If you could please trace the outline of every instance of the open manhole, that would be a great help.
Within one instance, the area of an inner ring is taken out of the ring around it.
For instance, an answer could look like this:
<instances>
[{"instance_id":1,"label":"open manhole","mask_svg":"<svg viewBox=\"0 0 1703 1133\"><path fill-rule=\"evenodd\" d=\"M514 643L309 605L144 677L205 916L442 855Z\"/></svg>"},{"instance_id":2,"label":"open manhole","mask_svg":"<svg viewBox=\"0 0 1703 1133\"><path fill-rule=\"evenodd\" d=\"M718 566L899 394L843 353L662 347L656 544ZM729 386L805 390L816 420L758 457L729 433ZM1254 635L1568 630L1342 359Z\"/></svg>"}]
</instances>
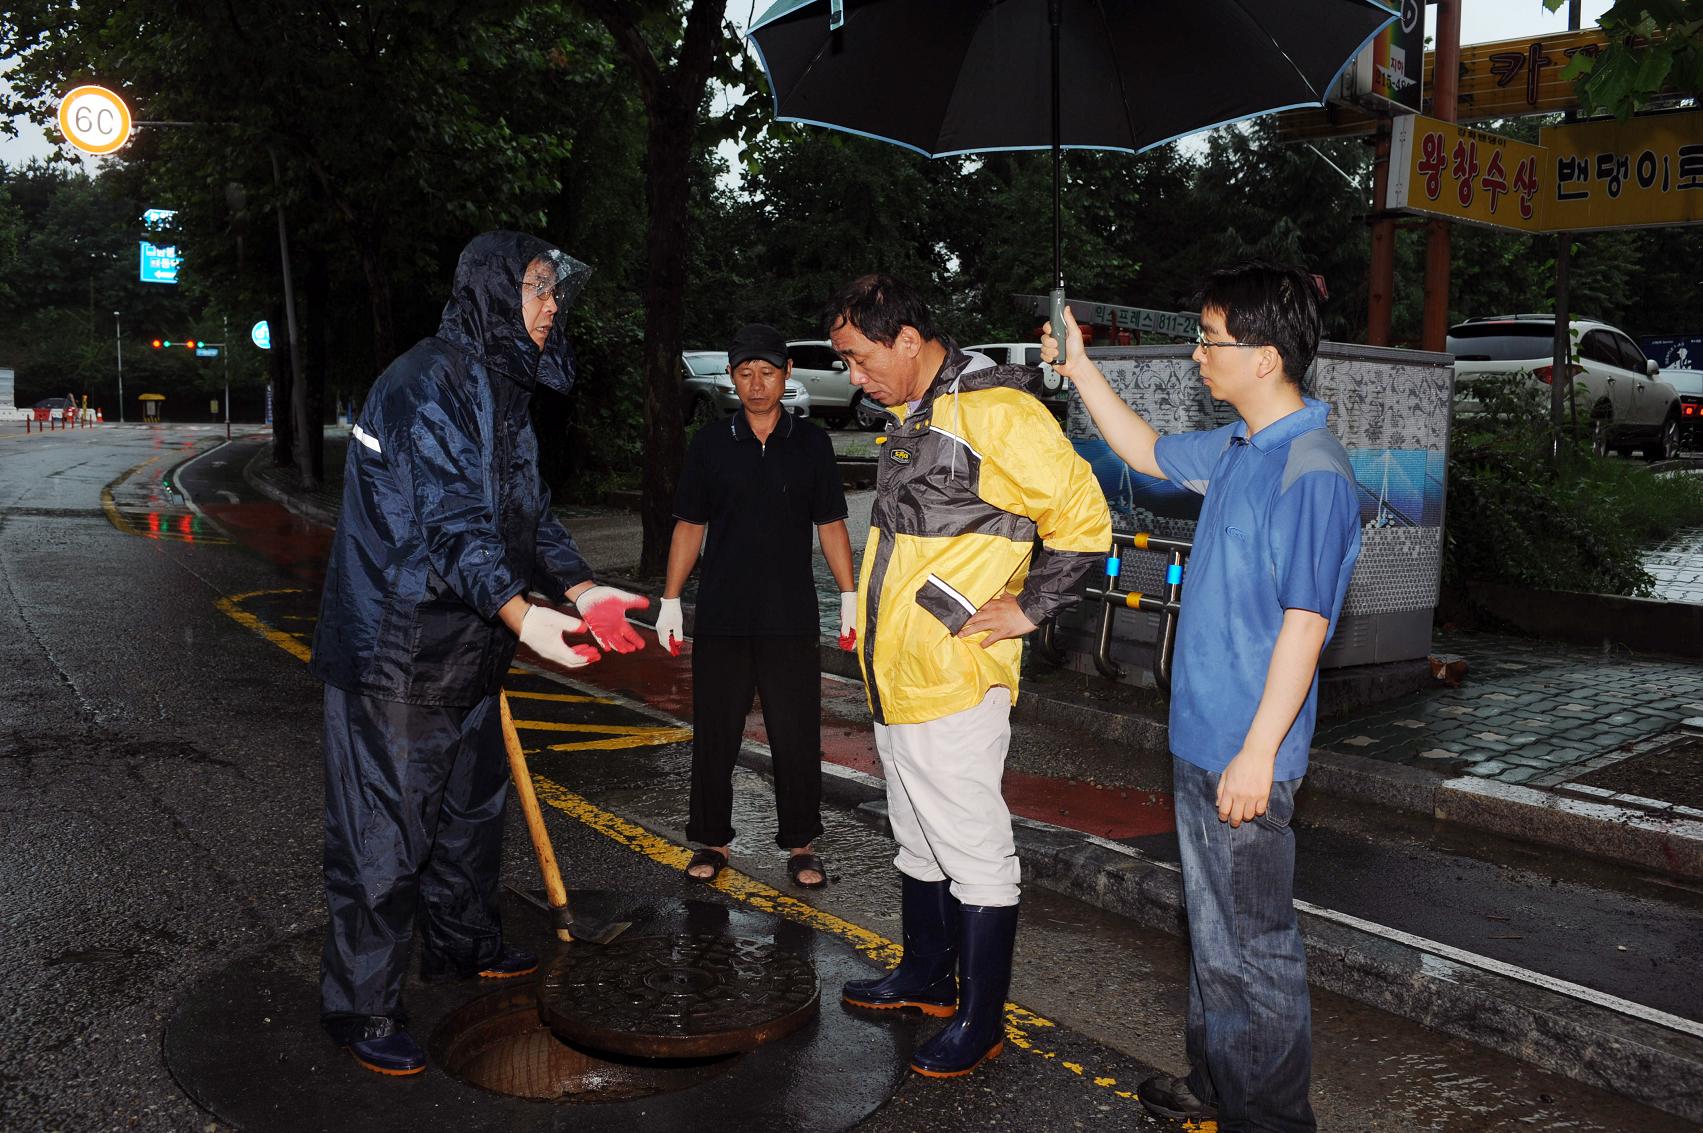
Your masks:
<instances>
[{"instance_id":1,"label":"open manhole","mask_svg":"<svg viewBox=\"0 0 1703 1133\"><path fill-rule=\"evenodd\" d=\"M433 1034L429 1049L433 1062L454 1077L493 1093L538 1100L577 1102L606 1102L646 1097L692 1087L728 1071L739 1055L670 1059L626 1057L610 1052L593 1052L561 1040L542 1022L536 990L496 992L473 1000L447 1016Z\"/></svg>"},{"instance_id":2,"label":"open manhole","mask_svg":"<svg viewBox=\"0 0 1703 1133\"><path fill-rule=\"evenodd\" d=\"M1671 738L1671 742L1659 742L1653 747L1646 745L1643 751L1594 770L1571 782L1618 793L1703 810L1703 736L1690 733L1679 733Z\"/></svg>"}]
</instances>

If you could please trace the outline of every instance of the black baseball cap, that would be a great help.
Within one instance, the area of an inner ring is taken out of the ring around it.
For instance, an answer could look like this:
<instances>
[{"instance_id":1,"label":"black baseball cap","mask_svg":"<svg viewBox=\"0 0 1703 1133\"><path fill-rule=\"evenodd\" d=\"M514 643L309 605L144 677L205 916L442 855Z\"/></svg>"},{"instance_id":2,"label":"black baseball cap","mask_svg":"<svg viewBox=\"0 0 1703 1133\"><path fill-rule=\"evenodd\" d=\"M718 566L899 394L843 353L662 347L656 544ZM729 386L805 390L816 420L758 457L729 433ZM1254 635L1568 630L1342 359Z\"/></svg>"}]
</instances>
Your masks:
<instances>
[{"instance_id":1,"label":"black baseball cap","mask_svg":"<svg viewBox=\"0 0 1703 1133\"><path fill-rule=\"evenodd\" d=\"M745 361L756 359L767 361L779 369L784 369L787 361L787 346L783 335L770 325L753 323L743 326L734 334L728 349L730 367L736 368Z\"/></svg>"}]
</instances>

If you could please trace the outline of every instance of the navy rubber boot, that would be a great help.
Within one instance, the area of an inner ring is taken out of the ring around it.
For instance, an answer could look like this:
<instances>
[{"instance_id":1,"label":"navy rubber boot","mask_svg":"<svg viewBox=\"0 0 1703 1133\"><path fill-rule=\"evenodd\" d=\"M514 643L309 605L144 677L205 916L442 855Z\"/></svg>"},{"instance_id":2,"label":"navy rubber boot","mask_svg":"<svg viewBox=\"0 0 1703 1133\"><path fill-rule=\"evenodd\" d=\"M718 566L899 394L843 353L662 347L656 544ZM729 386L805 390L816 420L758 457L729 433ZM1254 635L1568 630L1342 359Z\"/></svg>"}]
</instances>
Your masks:
<instances>
[{"instance_id":1,"label":"navy rubber boot","mask_svg":"<svg viewBox=\"0 0 1703 1133\"><path fill-rule=\"evenodd\" d=\"M901 874L903 955L899 965L884 976L874 979L850 981L843 986L842 1001L851 1006L874 1009L916 1008L927 1015L944 1018L953 1015L958 999L954 976L959 928L959 902L950 894L950 881L926 882Z\"/></svg>"},{"instance_id":2,"label":"navy rubber boot","mask_svg":"<svg viewBox=\"0 0 1703 1133\"><path fill-rule=\"evenodd\" d=\"M951 1022L913 1053L912 1069L925 1076L942 1078L966 1075L1002 1051L1005 1037L1005 1003L1009 991L1018 906L965 906L961 907L960 995L959 1010Z\"/></svg>"},{"instance_id":3,"label":"navy rubber boot","mask_svg":"<svg viewBox=\"0 0 1703 1133\"><path fill-rule=\"evenodd\" d=\"M344 1045L362 1068L387 1076L412 1076L424 1071L427 1061L425 1053L415 1040L392 1019L384 1017L373 1017L365 1022Z\"/></svg>"}]
</instances>

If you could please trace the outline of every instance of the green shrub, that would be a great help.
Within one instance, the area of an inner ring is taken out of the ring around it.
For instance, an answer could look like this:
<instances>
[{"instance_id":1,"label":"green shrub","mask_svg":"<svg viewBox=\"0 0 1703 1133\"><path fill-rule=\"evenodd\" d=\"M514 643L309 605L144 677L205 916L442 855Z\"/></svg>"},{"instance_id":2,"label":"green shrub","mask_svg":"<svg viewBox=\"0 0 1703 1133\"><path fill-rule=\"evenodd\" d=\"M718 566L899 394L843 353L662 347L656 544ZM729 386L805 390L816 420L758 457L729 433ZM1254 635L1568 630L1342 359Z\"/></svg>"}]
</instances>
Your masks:
<instances>
[{"instance_id":1,"label":"green shrub","mask_svg":"<svg viewBox=\"0 0 1703 1133\"><path fill-rule=\"evenodd\" d=\"M1554 456L1546 417L1532 411L1529 381L1514 378L1479 382L1473 391L1482 406L1482 414L1455 422L1449 462L1444 586L1467 591L1474 582L1500 582L1529 588L1641 596L1651 593L1652 581L1640 562L1643 547L1680 529L1703 524L1703 479L1693 476L1657 476L1642 464L1592 454L1584 428L1562 438L1560 454Z\"/></svg>"}]
</instances>

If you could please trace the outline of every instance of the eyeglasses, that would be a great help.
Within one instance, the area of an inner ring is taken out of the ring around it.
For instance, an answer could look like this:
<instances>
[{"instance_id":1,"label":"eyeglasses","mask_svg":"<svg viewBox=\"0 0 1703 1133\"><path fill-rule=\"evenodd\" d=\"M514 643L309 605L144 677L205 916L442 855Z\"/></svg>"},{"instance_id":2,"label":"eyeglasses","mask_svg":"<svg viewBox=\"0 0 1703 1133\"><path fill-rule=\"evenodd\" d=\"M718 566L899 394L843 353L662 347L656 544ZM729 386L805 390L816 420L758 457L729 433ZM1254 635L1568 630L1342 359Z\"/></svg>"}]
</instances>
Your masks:
<instances>
[{"instance_id":1,"label":"eyeglasses","mask_svg":"<svg viewBox=\"0 0 1703 1133\"><path fill-rule=\"evenodd\" d=\"M1235 348L1257 348L1266 346L1271 344L1252 342L1240 342L1236 341L1222 342L1214 342L1207 339L1204 330L1198 330L1196 337L1196 344L1200 347L1209 349L1230 347Z\"/></svg>"},{"instance_id":2,"label":"eyeglasses","mask_svg":"<svg viewBox=\"0 0 1703 1133\"><path fill-rule=\"evenodd\" d=\"M522 281L521 288L523 297L528 295L540 301L553 296L559 306L565 304L568 289L565 281L559 283L552 277L528 277Z\"/></svg>"}]
</instances>

